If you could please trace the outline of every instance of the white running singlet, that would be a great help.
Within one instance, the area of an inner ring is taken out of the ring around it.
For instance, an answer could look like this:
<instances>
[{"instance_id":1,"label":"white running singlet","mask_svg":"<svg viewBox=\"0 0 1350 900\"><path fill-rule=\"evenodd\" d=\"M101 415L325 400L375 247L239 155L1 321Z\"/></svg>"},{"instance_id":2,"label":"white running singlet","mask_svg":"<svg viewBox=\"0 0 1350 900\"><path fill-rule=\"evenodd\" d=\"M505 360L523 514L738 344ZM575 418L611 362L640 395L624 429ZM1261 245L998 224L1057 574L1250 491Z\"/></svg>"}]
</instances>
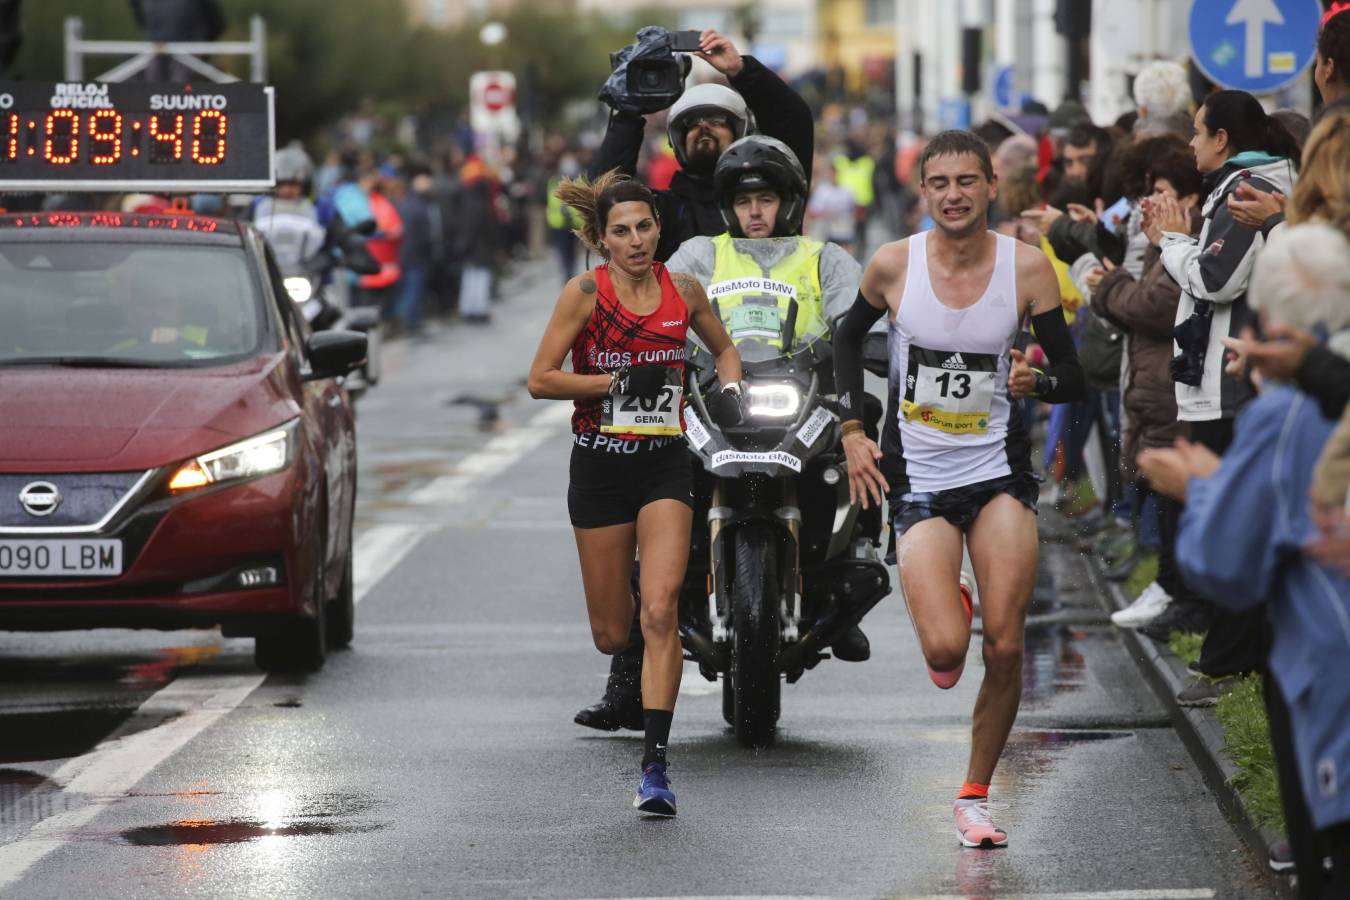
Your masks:
<instances>
[{"instance_id":1,"label":"white running singlet","mask_svg":"<svg viewBox=\"0 0 1350 900\"><path fill-rule=\"evenodd\" d=\"M1010 408L1007 392L1010 352L1019 329L1016 275L1016 239L998 234L996 261L988 287L978 301L963 310L944 306L933 289L929 273L926 232L910 236L908 272L898 312L889 329L891 391L899 396L898 422L904 466L910 493L944 491L1007 476L1014 470L1008 447Z\"/></svg>"}]
</instances>

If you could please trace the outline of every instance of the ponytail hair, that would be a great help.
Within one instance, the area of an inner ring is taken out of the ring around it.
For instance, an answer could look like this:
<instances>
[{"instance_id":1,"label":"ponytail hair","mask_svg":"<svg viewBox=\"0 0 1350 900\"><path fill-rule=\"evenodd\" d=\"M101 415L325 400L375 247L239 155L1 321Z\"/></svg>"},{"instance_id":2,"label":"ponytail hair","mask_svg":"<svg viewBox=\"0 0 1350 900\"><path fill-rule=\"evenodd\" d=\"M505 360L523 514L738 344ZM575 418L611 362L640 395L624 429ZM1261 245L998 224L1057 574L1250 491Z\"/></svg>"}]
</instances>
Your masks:
<instances>
[{"instance_id":1,"label":"ponytail hair","mask_svg":"<svg viewBox=\"0 0 1350 900\"><path fill-rule=\"evenodd\" d=\"M624 202L646 202L659 224L659 215L656 210L655 196L650 189L614 168L591 181L584 176L571 179L562 179L554 195L581 216L582 226L572 231L590 250L604 256L605 252L602 241L609 213L616 204Z\"/></svg>"},{"instance_id":2,"label":"ponytail hair","mask_svg":"<svg viewBox=\"0 0 1350 900\"><path fill-rule=\"evenodd\" d=\"M1279 120L1269 115L1254 96L1244 91L1222 90L1210 94L1203 103L1203 125L1211 136L1222 129L1227 133L1229 147L1233 155L1248 151L1262 151L1273 156L1289 159L1297 170L1301 154L1297 141Z\"/></svg>"}]
</instances>

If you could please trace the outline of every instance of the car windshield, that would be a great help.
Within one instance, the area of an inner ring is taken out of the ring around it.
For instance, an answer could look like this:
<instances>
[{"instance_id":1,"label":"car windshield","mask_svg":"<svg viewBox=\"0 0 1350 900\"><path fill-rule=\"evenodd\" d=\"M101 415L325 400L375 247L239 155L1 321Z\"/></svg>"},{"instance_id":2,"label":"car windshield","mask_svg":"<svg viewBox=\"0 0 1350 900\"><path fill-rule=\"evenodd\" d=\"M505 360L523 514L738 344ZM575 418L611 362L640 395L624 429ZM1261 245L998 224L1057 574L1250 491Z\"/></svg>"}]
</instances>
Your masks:
<instances>
[{"instance_id":1,"label":"car windshield","mask_svg":"<svg viewBox=\"0 0 1350 900\"><path fill-rule=\"evenodd\" d=\"M99 367L152 367L207 366L237 359L257 352L262 330L258 292L241 248L178 243L33 241L0 243L0 366L48 364Z\"/></svg>"}]
</instances>

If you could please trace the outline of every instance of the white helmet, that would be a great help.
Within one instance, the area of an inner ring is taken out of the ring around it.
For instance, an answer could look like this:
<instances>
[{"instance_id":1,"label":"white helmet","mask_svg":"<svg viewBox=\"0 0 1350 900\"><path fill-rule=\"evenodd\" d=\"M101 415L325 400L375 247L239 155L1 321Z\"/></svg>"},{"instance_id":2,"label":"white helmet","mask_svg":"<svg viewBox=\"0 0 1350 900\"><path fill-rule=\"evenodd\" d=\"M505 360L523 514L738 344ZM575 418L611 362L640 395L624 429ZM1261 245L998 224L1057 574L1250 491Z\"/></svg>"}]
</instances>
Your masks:
<instances>
[{"instance_id":1,"label":"white helmet","mask_svg":"<svg viewBox=\"0 0 1350 900\"><path fill-rule=\"evenodd\" d=\"M741 95L730 88L720 84L708 83L696 86L686 91L670 109L668 117L668 137L677 161L684 167L687 163L685 156L685 141L688 129L687 122L693 113L717 112L725 114L731 119L733 133L736 140L756 131L753 117Z\"/></svg>"},{"instance_id":2,"label":"white helmet","mask_svg":"<svg viewBox=\"0 0 1350 900\"><path fill-rule=\"evenodd\" d=\"M313 176L314 166L308 154L304 151L303 146L296 142L277 150L274 158L275 172L275 181L280 182L286 182L307 183Z\"/></svg>"}]
</instances>

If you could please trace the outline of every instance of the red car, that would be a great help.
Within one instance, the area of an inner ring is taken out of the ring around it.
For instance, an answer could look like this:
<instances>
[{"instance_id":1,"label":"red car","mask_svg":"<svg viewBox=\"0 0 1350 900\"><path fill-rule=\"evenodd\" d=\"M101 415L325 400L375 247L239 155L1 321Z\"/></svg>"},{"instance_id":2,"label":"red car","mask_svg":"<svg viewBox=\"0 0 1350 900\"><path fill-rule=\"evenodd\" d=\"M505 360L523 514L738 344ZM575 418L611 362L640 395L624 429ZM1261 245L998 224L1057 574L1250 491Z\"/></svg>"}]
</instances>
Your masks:
<instances>
[{"instance_id":1,"label":"red car","mask_svg":"<svg viewBox=\"0 0 1350 900\"><path fill-rule=\"evenodd\" d=\"M0 217L0 628L23 630L220 627L227 636L255 636L257 664L268 671L318 669L328 649L348 645L353 633L352 540L356 469L353 413L341 380L366 357L364 334L309 331L290 298L268 246L252 228L236 222L183 215L29 213Z\"/></svg>"}]
</instances>

